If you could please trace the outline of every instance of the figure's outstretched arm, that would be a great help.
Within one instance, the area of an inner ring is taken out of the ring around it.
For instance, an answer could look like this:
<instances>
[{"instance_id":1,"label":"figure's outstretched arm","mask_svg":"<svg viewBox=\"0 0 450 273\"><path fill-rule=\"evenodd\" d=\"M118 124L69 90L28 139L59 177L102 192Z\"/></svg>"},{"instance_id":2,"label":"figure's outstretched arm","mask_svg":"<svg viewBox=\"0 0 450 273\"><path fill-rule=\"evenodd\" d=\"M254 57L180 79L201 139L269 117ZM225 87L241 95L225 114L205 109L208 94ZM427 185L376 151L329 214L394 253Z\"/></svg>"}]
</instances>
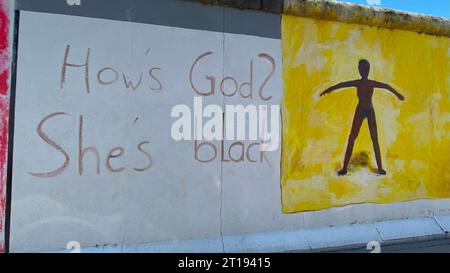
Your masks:
<instances>
[{"instance_id":1,"label":"figure's outstretched arm","mask_svg":"<svg viewBox=\"0 0 450 273\"><path fill-rule=\"evenodd\" d=\"M372 81L374 82L374 87L388 90L389 91L395 95L399 100L403 101L404 99L403 95L402 95L399 93L393 88L389 85L381 82Z\"/></svg>"},{"instance_id":2,"label":"figure's outstretched arm","mask_svg":"<svg viewBox=\"0 0 450 273\"><path fill-rule=\"evenodd\" d=\"M337 89L349 87L353 87L356 86L357 80L353 80L353 81L342 82L332 86L328 88L319 95L322 96L332 92L333 91Z\"/></svg>"}]
</instances>

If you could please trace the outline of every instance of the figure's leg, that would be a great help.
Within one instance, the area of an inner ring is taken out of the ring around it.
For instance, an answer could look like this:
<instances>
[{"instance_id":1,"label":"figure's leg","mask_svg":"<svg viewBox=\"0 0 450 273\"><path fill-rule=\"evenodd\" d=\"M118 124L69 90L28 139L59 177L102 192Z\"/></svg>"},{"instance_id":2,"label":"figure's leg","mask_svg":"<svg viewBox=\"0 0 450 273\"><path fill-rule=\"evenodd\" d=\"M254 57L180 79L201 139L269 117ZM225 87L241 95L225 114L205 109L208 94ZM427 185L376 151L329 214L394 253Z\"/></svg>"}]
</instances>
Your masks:
<instances>
[{"instance_id":1,"label":"figure's leg","mask_svg":"<svg viewBox=\"0 0 450 273\"><path fill-rule=\"evenodd\" d=\"M349 136L348 141L347 147L345 155L342 169L338 172L338 175L345 175L347 172L348 165L352 154L353 146L354 148L354 143L359 133L364 117L362 111L357 107L355 111L355 113L352 125L351 131Z\"/></svg>"},{"instance_id":2,"label":"figure's leg","mask_svg":"<svg viewBox=\"0 0 450 273\"><path fill-rule=\"evenodd\" d=\"M368 122L371 139L373 143L373 146L377 164L378 168L378 173L383 175L387 173L386 172L383 168L382 166L382 162L380 152L379 141L378 143L377 127L374 108L373 110L373 108L369 111L368 116Z\"/></svg>"}]
</instances>

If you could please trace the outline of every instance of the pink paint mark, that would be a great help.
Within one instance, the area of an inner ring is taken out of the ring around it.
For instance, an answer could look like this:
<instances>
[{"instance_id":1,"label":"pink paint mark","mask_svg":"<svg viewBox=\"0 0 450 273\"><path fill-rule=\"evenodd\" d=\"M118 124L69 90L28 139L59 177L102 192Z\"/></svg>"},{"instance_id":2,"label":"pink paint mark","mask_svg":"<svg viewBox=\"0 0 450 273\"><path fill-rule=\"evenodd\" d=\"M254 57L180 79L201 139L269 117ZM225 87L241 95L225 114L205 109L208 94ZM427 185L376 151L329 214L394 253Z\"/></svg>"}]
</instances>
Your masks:
<instances>
[{"instance_id":1,"label":"pink paint mark","mask_svg":"<svg viewBox=\"0 0 450 273\"><path fill-rule=\"evenodd\" d=\"M5 198L6 176L7 146L8 148L8 126L9 104L9 72L10 64L8 51L9 47L9 26L10 22L9 17L9 10L6 5L7 0L0 0L0 79L0 236L0 252L4 252L3 239L3 232L5 213Z\"/></svg>"},{"instance_id":2,"label":"pink paint mark","mask_svg":"<svg viewBox=\"0 0 450 273\"><path fill-rule=\"evenodd\" d=\"M3 229L4 212L5 204L5 198L4 191L6 183L6 162L7 158L8 138L8 125L9 105L9 101L4 97L0 97L0 195L1 193L0 202L0 231L4 230Z\"/></svg>"},{"instance_id":3,"label":"pink paint mark","mask_svg":"<svg viewBox=\"0 0 450 273\"><path fill-rule=\"evenodd\" d=\"M9 70L7 69L3 70L5 71L0 72L0 95L5 95L8 93L9 89L8 83L9 75Z\"/></svg>"}]
</instances>

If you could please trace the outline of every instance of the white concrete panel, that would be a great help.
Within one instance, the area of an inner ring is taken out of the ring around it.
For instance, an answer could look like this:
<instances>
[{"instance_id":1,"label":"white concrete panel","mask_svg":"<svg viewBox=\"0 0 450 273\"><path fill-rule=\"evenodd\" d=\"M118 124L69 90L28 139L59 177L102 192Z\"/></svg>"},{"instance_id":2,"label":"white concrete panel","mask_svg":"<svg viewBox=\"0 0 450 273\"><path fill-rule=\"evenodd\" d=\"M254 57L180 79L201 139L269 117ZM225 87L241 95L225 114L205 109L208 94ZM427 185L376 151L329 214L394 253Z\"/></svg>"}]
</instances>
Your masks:
<instances>
[{"instance_id":1,"label":"white concrete panel","mask_svg":"<svg viewBox=\"0 0 450 273\"><path fill-rule=\"evenodd\" d=\"M212 253L223 252L222 241L220 237L211 237L213 238L205 237L207 238L197 239L173 240L160 242L156 242L145 244L141 244L134 247L125 247L122 252L141 253L178 253L182 252L193 253Z\"/></svg>"},{"instance_id":2,"label":"white concrete panel","mask_svg":"<svg viewBox=\"0 0 450 273\"><path fill-rule=\"evenodd\" d=\"M318 228L323 227L343 225L358 224L364 224L373 223L373 204L358 204L356 205L351 205L347 206L339 207L316 211L312 211L303 213L304 217L304 228Z\"/></svg>"},{"instance_id":3,"label":"white concrete panel","mask_svg":"<svg viewBox=\"0 0 450 273\"><path fill-rule=\"evenodd\" d=\"M331 248L346 245L357 245L366 244L371 241L376 241L381 242L381 238L373 224L359 224L354 225L349 225L332 227L312 229L307 229L304 233L307 240L311 248L312 249Z\"/></svg>"},{"instance_id":4,"label":"white concrete panel","mask_svg":"<svg viewBox=\"0 0 450 273\"><path fill-rule=\"evenodd\" d=\"M449 233L450 231L450 215L446 214L442 214L440 215L435 215L435 220L443 231L446 233Z\"/></svg>"},{"instance_id":5,"label":"white concrete panel","mask_svg":"<svg viewBox=\"0 0 450 273\"><path fill-rule=\"evenodd\" d=\"M195 239L169 240L129 245L119 245L115 244L111 245L98 245L94 247L82 247L74 249L75 248L68 248L64 250L50 251L46 251L49 253L184 253L216 253L223 252L221 237L205 237L207 238Z\"/></svg>"},{"instance_id":6,"label":"white concrete panel","mask_svg":"<svg viewBox=\"0 0 450 273\"><path fill-rule=\"evenodd\" d=\"M232 80L227 80L224 85L224 90L226 95L224 98L226 104L253 104L278 105L281 101L283 90L282 71L281 40L277 39L238 34L224 33L224 77L232 77L238 84L238 89L235 95Z\"/></svg>"},{"instance_id":7,"label":"white concrete panel","mask_svg":"<svg viewBox=\"0 0 450 273\"><path fill-rule=\"evenodd\" d=\"M228 159L228 148L237 141L225 141L225 155L229 161L222 163L223 171L222 177L223 181L223 231L225 235L285 229L285 230L302 228L303 218L302 214L283 214L281 208L280 175L280 155L281 147L274 151L260 152L258 146L250 146L253 143L258 143L259 141L246 140L241 142L245 145L245 160L240 162L234 162ZM235 105L241 104L245 106L252 105L258 107L264 104L269 110L272 105L279 105L282 93L282 68L280 40L260 37L225 33L224 76L233 78L242 88L233 95L224 97L224 104ZM232 80L229 80L225 90L228 94L232 94L234 90ZM238 159L239 148L232 148L231 155ZM248 157L246 149L250 147ZM252 97L248 97L251 91Z\"/></svg>"},{"instance_id":8,"label":"white concrete panel","mask_svg":"<svg viewBox=\"0 0 450 273\"><path fill-rule=\"evenodd\" d=\"M446 214L450 214L450 199L436 199L438 200L433 200L434 211L434 215Z\"/></svg>"},{"instance_id":9,"label":"white concrete panel","mask_svg":"<svg viewBox=\"0 0 450 273\"><path fill-rule=\"evenodd\" d=\"M434 210L434 217L436 221L444 232L445 232L447 237L449 236L450 228L450 199L436 199L438 200L433 200Z\"/></svg>"},{"instance_id":10,"label":"white concrete panel","mask_svg":"<svg viewBox=\"0 0 450 273\"><path fill-rule=\"evenodd\" d=\"M382 204L375 204L374 207L374 221L390 220L401 219L407 218L407 215L404 214L402 210L403 210L403 205L400 201L400 203Z\"/></svg>"},{"instance_id":11,"label":"white concrete panel","mask_svg":"<svg viewBox=\"0 0 450 273\"><path fill-rule=\"evenodd\" d=\"M131 173L126 181L128 185L122 189L125 196L124 205L125 229L123 244L133 244L156 240L170 240L216 236L220 234L220 168L219 161L206 164L194 160L194 141L186 141L174 142L167 127L171 123L170 112L171 106L152 106L151 114L142 118L142 123L134 125L138 131L146 131L151 142L157 145L149 145L153 160L153 166L147 177L143 179L137 173ZM128 138L130 146L135 142L138 137L133 135ZM144 104L141 109L146 109ZM214 142L217 147L219 142Z\"/></svg>"},{"instance_id":12,"label":"white concrete panel","mask_svg":"<svg viewBox=\"0 0 450 273\"><path fill-rule=\"evenodd\" d=\"M11 251L27 251L63 249L68 240L77 240L84 247L100 244L126 244L216 236L220 234L220 161L203 164L194 159L194 141L175 142L170 136L170 128L175 119L170 117L172 106L181 102L192 108L194 92L189 81L189 72L194 60L204 52L214 52L201 62L193 73L193 82L200 88L207 88L211 86L205 74L221 77L223 63L221 54L223 38L221 33L79 17L27 12L21 12L16 98L11 236ZM37 134L36 127L45 116L56 112L64 112L68 114L55 116L44 123L42 131L65 151L70 160L62 173L52 177L35 177L29 172L45 172L56 169L66 161L63 153L47 143ZM61 72L66 46L70 45L68 62L83 64L89 47L89 94L86 87L84 67L67 67L64 85L61 90ZM96 173L97 161L95 152L89 149L82 161L85 170L80 175L79 160L80 115L83 119L83 148L93 146L99 154L99 174ZM123 154L110 160L111 169L126 168L116 172L109 170L107 164L108 153L115 147L123 147ZM108 85L102 85L97 78L99 71L108 67L102 81L113 81L116 70L119 79ZM205 98L204 103L221 103L222 99L220 94ZM161 82L162 90L151 90L158 82L149 75L149 70L155 67L154 76ZM135 90L125 84L124 79L134 81ZM134 169L149 166L151 157L151 167L143 172Z\"/></svg>"},{"instance_id":13,"label":"white concrete panel","mask_svg":"<svg viewBox=\"0 0 450 273\"><path fill-rule=\"evenodd\" d=\"M251 252L277 252L309 250L310 249L303 230L284 230L282 231L275 231L237 235L232 235L224 236L224 242L225 252L239 253L242 252L246 253Z\"/></svg>"},{"instance_id":14,"label":"white concrete panel","mask_svg":"<svg viewBox=\"0 0 450 273\"><path fill-rule=\"evenodd\" d=\"M415 200L413 201L401 202L386 204L374 204L374 221L380 221L402 219L413 218L428 217L432 217L434 212L434 205L433 200Z\"/></svg>"},{"instance_id":15,"label":"white concrete panel","mask_svg":"<svg viewBox=\"0 0 450 273\"><path fill-rule=\"evenodd\" d=\"M416 218L412 219L394 220L376 222L375 225L381 236L384 241L389 241L406 239L410 240L419 239L423 239L430 236L444 236L444 233L437 223L433 218Z\"/></svg>"}]
</instances>

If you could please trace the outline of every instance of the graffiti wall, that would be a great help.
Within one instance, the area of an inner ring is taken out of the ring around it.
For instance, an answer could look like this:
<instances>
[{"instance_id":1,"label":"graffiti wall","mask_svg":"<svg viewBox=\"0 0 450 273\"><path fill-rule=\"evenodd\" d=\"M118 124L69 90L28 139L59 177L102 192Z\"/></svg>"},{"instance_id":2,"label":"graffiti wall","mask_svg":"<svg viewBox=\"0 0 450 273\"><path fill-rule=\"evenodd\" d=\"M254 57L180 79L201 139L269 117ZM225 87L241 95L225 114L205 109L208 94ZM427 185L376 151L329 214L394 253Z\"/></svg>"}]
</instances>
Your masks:
<instances>
[{"instance_id":1,"label":"graffiti wall","mask_svg":"<svg viewBox=\"0 0 450 273\"><path fill-rule=\"evenodd\" d=\"M268 217L280 218L279 185L279 131L274 130L274 149L263 151L257 135L255 139L228 137L229 130L237 132L243 127L219 128L220 124L228 125L228 108L237 105L251 109L265 108L270 115L257 115L258 119L264 124L274 118L279 122L279 101L282 92L280 39L215 31L66 15L21 11L19 29L15 119L11 230L11 251L57 249L65 248L67 242L75 240L84 246L99 243L133 244L157 240L214 237L223 232L241 232L250 226L242 221L252 214L252 222L265 222ZM263 125L264 131L270 135L269 126ZM257 187L262 195L254 198ZM212 139L207 136L212 126ZM227 137L221 139L223 129Z\"/></svg>"},{"instance_id":2,"label":"graffiti wall","mask_svg":"<svg viewBox=\"0 0 450 273\"><path fill-rule=\"evenodd\" d=\"M10 168L11 195L8 244L10 252L64 250L72 243L97 250L109 247L116 251L211 251L215 252L280 251L321 248L383 240L377 221L429 217L450 212L450 77L450 39L445 36L422 34L410 29L423 17L413 17L403 30L381 28L391 19L386 12L377 23L378 27L279 14L282 8L273 6L273 13L197 3L193 1L154 0L150 1L119 1L112 7L109 0L81 1L80 5L68 5L66 1L42 0L17 0L15 4L17 33L14 38L17 61L13 75L14 112L13 145L6 161L10 76L7 45L12 23L6 9L1 17L0 138L0 234L4 229L6 162ZM299 14L323 16L315 1L286 1L285 11L299 9ZM411 232L413 237L424 230L443 231L432 219L431 229L427 222ZM353 12L346 4L344 10L332 9L327 18L336 18L334 12L348 19ZM441 34L446 25L440 21L436 28L421 27Z\"/></svg>"},{"instance_id":3,"label":"graffiti wall","mask_svg":"<svg viewBox=\"0 0 450 273\"><path fill-rule=\"evenodd\" d=\"M0 3L0 252L4 251L3 243L4 237L5 211L6 203L5 205L6 182L6 167L8 130L9 101L10 61L9 45L10 27L10 10L9 1L2 0Z\"/></svg>"},{"instance_id":4,"label":"graffiti wall","mask_svg":"<svg viewBox=\"0 0 450 273\"><path fill-rule=\"evenodd\" d=\"M284 83L283 114L282 200L284 212L308 211L359 203L386 203L418 199L450 197L450 111L450 79L448 74L450 62L450 42L448 38L425 35L407 31L382 29L368 26L286 16L282 18L283 76Z\"/></svg>"}]
</instances>

